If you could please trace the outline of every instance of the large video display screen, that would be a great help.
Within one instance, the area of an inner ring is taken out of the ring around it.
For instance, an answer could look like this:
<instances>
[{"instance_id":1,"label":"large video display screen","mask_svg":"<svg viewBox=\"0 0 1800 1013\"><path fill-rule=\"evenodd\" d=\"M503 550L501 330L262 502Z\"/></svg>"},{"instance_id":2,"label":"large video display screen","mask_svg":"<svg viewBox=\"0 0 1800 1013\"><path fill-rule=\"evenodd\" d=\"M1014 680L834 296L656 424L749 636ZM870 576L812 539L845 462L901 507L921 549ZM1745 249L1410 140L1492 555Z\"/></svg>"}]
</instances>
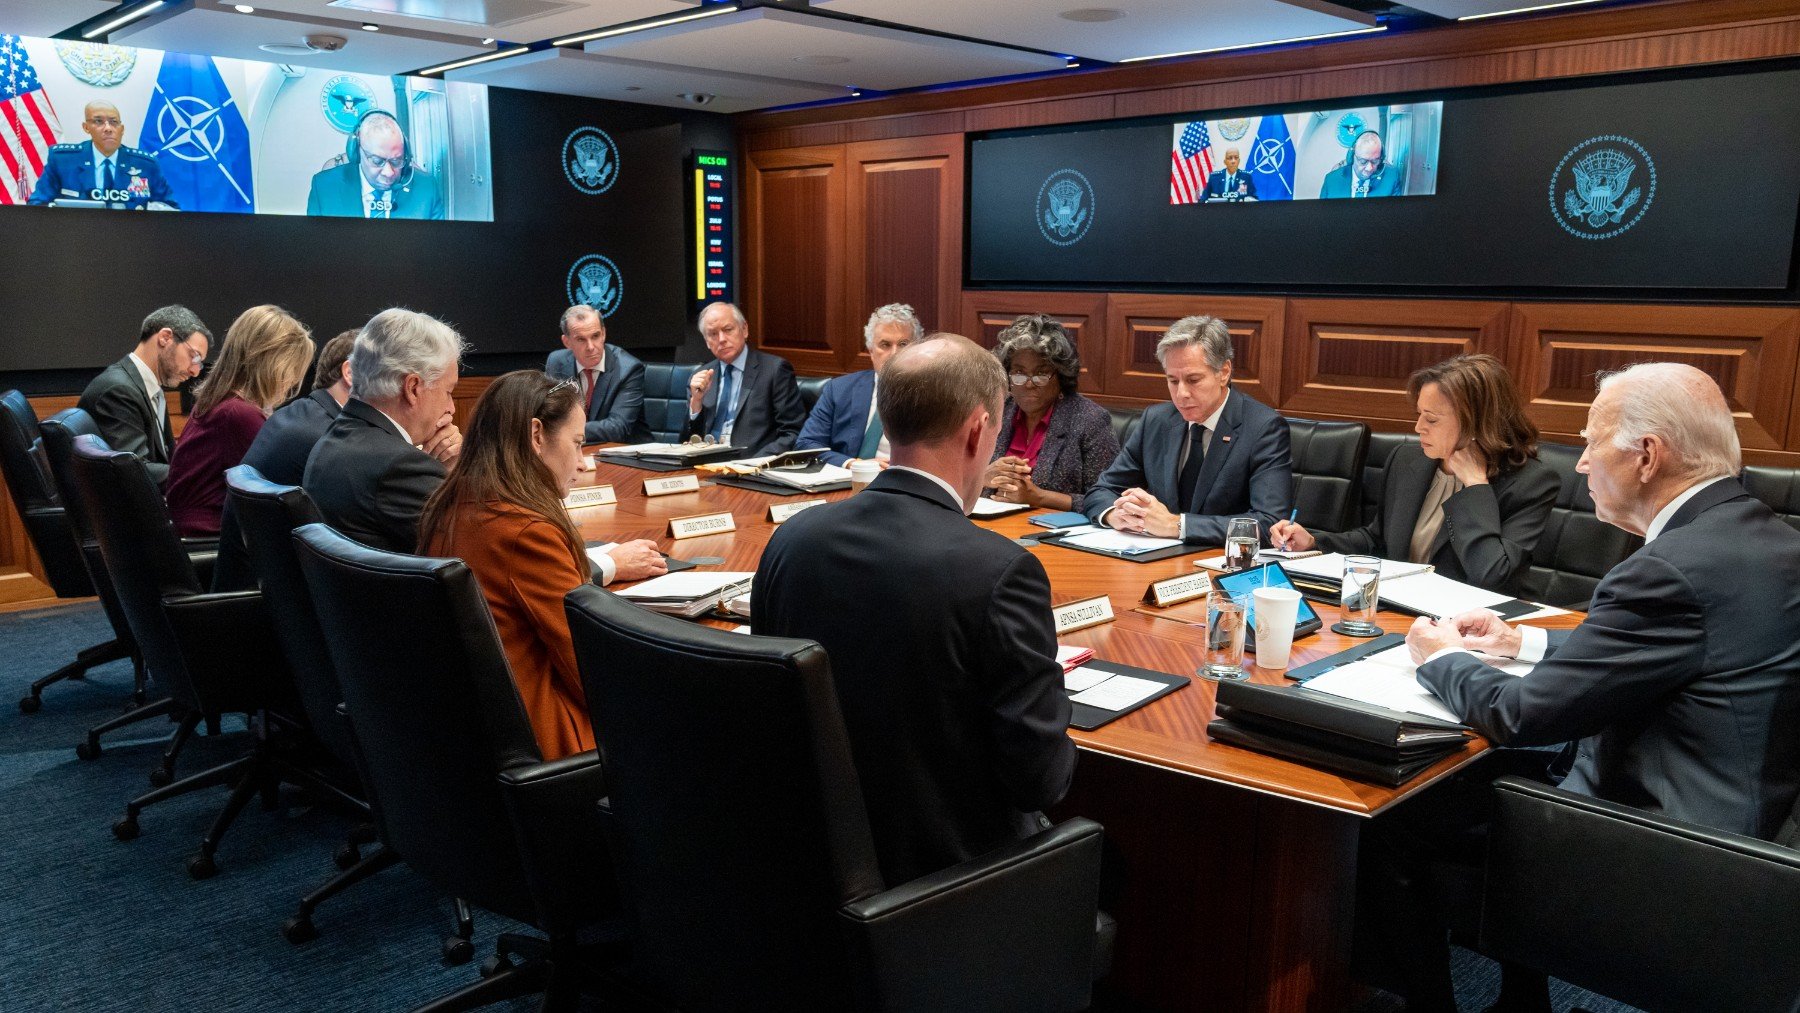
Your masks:
<instances>
[{"instance_id":1,"label":"large video display screen","mask_svg":"<svg viewBox=\"0 0 1800 1013\"><path fill-rule=\"evenodd\" d=\"M1172 128L1170 204L1411 196L1435 194L1443 102L1425 102L1177 121Z\"/></svg>"},{"instance_id":2,"label":"large video display screen","mask_svg":"<svg viewBox=\"0 0 1800 1013\"><path fill-rule=\"evenodd\" d=\"M0 35L0 203L62 207L436 220L493 221L487 87L417 77L390 77L98 44Z\"/></svg>"}]
</instances>

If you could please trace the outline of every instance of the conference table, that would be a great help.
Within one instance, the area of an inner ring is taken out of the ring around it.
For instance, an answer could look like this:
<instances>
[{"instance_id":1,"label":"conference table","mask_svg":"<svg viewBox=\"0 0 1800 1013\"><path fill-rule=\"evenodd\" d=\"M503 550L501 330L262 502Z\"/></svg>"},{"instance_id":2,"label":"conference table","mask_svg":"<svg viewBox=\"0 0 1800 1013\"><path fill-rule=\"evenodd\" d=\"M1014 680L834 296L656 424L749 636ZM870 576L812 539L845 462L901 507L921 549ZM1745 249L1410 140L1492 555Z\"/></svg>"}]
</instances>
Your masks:
<instances>
[{"instance_id":1,"label":"conference table","mask_svg":"<svg viewBox=\"0 0 1800 1013\"><path fill-rule=\"evenodd\" d=\"M1397 789L1380 786L1207 739L1217 684L1195 677L1190 685L1092 731L1070 730L1080 752L1072 789L1051 817L1087 816L1105 827L1107 878L1101 902L1119 923L1110 986L1135 1003L1157 1010L1338 1010L1347 1006L1359 826L1458 770L1489 748L1479 737ZM577 486L611 485L617 502L571 511L585 539L596 542L649 538L675 558L717 557L717 569L753 571L778 525L770 520L770 505L846 498L850 491L786 497L716 483L703 473L698 491L651 497L644 482L692 472L656 473L597 459ZM1186 676L1196 672L1204 638L1195 603L1160 609L1142 603L1150 582L1190 573L1210 552L1142 564L1045 544L1028 549L1046 566L1054 605L1106 595L1116 620L1066 634L1059 643L1093 648L1098 659ZM1336 606L1316 603L1327 628L1296 642L1289 663L1296 667L1360 643L1329 630ZM671 519L729 511L736 530L671 540ZM1028 523L1029 512L976 523L1013 538L1044 530ZM1250 665L1246 668L1254 682L1285 685L1284 672ZM1384 610L1379 619L1385 630L1403 632L1413 618ZM1565 614L1533 622L1546 627L1573 626L1581 616ZM920 608L919 602L894 602L895 609Z\"/></svg>"}]
</instances>

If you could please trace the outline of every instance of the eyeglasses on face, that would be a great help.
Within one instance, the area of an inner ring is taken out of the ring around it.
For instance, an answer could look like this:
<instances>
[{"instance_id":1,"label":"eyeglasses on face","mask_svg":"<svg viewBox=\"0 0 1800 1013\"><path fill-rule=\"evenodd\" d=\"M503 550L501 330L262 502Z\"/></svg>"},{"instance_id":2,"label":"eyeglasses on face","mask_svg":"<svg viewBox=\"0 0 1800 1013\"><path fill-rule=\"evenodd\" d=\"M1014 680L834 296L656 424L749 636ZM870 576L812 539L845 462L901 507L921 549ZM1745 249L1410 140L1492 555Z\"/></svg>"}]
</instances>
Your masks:
<instances>
[{"instance_id":1,"label":"eyeglasses on face","mask_svg":"<svg viewBox=\"0 0 1800 1013\"><path fill-rule=\"evenodd\" d=\"M403 168L406 163L406 155L387 158L365 151L362 155L362 159L365 165L372 169L378 169L384 166L396 170Z\"/></svg>"},{"instance_id":2,"label":"eyeglasses on face","mask_svg":"<svg viewBox=\"0 0 1800 1013\"><path fill-rule=\"evenodd\" d=\"M114 128L121 127L122 123L120 119L111 117L100 116L87 119L87 123L97 128L113 127Z\"/></svg>"},{"instance_id":3,"label":"eyeglasses on face","mask_svg":"<svg viewBox=\"0 0 1800 1013\"><path fill-rule=\"evenodd\" d=\"M193 364L198 365L204 363L206 356L206 352L196 349L191 343L191 337L178 342L187 350Z\"/></svg>"},{"instance_id":4,"label":"eyeglasses on face","mask_svg":"<svg viewBox=\"0 0 1800 1013\"><path fill-rule=\"evenodd\" d=\"M1042 387L1048 384L1054 377L1054 373L1035 373L1030 375L1019 373L1011 373L1008 378L1012 386L1019 387L1029 386L1034 387Z\"/></svg>"}]
</instances>

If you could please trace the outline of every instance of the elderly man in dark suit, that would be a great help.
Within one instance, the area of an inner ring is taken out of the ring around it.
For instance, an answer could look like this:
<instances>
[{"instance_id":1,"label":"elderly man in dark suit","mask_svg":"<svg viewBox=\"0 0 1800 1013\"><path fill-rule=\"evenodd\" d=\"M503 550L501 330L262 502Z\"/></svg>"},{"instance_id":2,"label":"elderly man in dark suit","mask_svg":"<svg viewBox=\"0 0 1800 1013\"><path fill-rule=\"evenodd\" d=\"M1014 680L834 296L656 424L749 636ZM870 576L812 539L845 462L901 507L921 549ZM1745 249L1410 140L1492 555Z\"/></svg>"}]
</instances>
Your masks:
<instances>
[{"instance_id":1,"label":"elderly man in dark suit","mask_svg":"<svg viewBox=\"0 0 1800 1013\"><path fill-rule=\"evenodd\" d=\"M1071 781L1076 752L1066 732L1070 711L1057 661L1047 576L1040 562L1013 541L972 524L964 514L976 501L997 435L1006 380L996 359L964 337L948 336L901 349L884 367L877 404L891 447L891 465L858 496L796 515L770 541L753 584L753 625L759 634L810 638L826 647L864 793L877 854L886 882L901 883L985 852L1042 826L1036 811L1061 799Z\"/></svg>"},{"instance_id":2,"label":"elderly man in dark suit","mask_svg":"<svg viewBox=\"0 0 1800 1013\"><path fill-rule=\"evenodd\" d=\"M115 450L129 452L143 459L151 476L160 485L166 480L173 443L164 388L171 388L196 375L209 350L212 334L194 313L181 305L170 305L154 311L142 322L137 348L120 360L108 366L84 389L77 405L92 416L109 445Z\"/></svg>"},{"instance_id":3,"label":"elderly man in dark suit","mask_svg":"<svg viewBox=\"0 0 1800 1013\"><path fill-rule=\"evenodd\" d=\"M1156 354L1164 369L1173 400L1146 409L1141 423L1083 501L1083 512L1098 524L1199 545L1223 545L1227 523L1235 516L1256 517L1265 536L1271 524L1289 515L1293 500L1290 436L1286 421L1272 409L1230 389L1233 347L1227 325L1213 316L1190 316L1174 322L1157 345Z\"/></svg>"},{"instance_id":4,"label":"elderly man in dark suit","mask_svg":"<svg viewBox=\"0 0 1800 1013\"><path fill-rule=\"evenodd\" d=\"M746 450L746 456L762 456L792 449L806 419L792 366L782 358L747 347L750 334L747 321L740 309L731 303L717 302L708 305L698 317L699 330L715 358L696 371L689 383L689 415L679 437L684 441L699 434Z\"/></svg>"},{"instance_id":5,"label":"elderly man in dark suit","mask_svg":"<svg viewBox=\"0 0 1800 1013\"><path fill-rule=\"evenodd\" d=\"M885 464L890 452L874 402L878 374L888 359L901 349L923 338L924 329L910 304L893 303L875 309L864 326L865 349L871 360L871 368L835 377L826 383L796 442L796 449L824 449L823 459L832 465L847 466L855 459L872 460Z\"/></svg>"},{"instance_id":6,"label":"elderly man in dark suit","mask_svg":"<svg viewBox=\"0 0 1800 1013\"><path fill-rule=\"evenodd\" d=\"M578 305L569 307L561 318L561 339L565 348L549 353L544 372L558 380L577 378L585 411L584 441L588 443L639 443L651 441L653 437L645 421L643 401L644 366L628 351L608 344L604 318L592 306Z\"/></svg>"}]
</instances>

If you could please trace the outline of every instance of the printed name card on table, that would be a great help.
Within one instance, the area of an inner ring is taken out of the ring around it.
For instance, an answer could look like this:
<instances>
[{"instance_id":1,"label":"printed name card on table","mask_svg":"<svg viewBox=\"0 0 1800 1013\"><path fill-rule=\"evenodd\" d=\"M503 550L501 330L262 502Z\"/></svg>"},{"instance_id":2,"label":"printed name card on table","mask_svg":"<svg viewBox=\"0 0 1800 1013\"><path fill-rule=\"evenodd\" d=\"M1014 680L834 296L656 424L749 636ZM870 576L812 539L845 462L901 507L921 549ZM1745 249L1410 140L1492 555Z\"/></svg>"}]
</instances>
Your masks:
<instances>
[{"instance_id":1,"label":"printed name card on table","mask_svg":"<svg viewBox=\"0 0 1800 1013\"><path fill-rule=\"evenodd\" d=\"M703 535L710 535L735 531L735 520L732 512L726 511L671 519L669 523L669 533L671 538L678 539Z\"/></svg>"},{"instance_id":2,"label":"printed name card on table","mask_svg":"<svg viewBox=\"0 0 1800 1013\"><path fill-rule=\"evenodd\" d=\"M563 499L564 507L571 510L587 507L616 504L617 500L614 487L611 484L572 489Z\"/></svg>"},{"instance_id":3,"label":"printed name card on table","mask_svg":"<svg viewBox=\"0 0 1800 1013\"><path fill-rule=\"evenodd\" d=\"M821 499L812 499L793 503L779 504L771 504L768 509L768 518L771 523L780 524L798 513L810 508L824 504L828 501Z\"/></svg>"},{"instance_id":4,"label":"printed name card on table","mask_svg":"<svg viewBox=\"0 0 1800 1013\"><path fill-rule=\"evenodd\" d=\"M1053 607L1053 619L1056 635L1061 636L1070 632L1113 621L1115 618L1109 598L1103 595Z\"/></svg>"},{"instance_id":5,"label":"printed name card on table","mask_svg":"<svg viewBox=\"0 0 1800 1013\"><path fill-rule=\"evenodd\" d=\"M1143 601L1159 607L1165 607L1199 598L1211 591L1211 579L1206 573L1195 573L1152 582L1148 585Z\"/></svg>"},{"instance_id":6,"label":"printed name card on table","mask_svg":"<svg viewBox=\"0 0 1800 1013\"><path fill-rule=\"evenodd\" d=\"M682 475L662 478L645 479L644 484L644 495L652 497L699 491L699 475L692 473Z\"/></svg>"}]
</instances>

